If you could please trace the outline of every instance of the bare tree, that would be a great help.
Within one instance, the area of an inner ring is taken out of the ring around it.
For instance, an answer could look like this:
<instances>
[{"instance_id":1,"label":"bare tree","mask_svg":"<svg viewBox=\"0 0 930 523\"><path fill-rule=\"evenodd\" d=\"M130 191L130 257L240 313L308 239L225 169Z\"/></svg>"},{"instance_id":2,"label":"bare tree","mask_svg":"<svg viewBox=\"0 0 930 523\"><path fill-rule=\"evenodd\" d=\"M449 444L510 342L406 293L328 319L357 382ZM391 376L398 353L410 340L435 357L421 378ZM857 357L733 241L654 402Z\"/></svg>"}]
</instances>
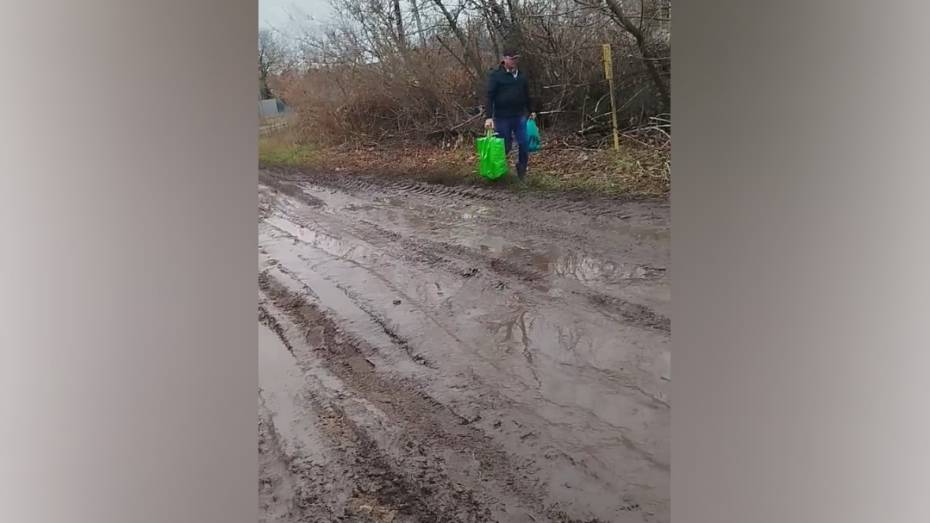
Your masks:
<instances>
[{"instance_id":1,"label":"bare tree","mask_svg":"<svg viewBox=\"0 0 930 523\"><path fill-rule=\"evenodd\" d=\"M299 40L302 68L286 75L287 81L272 82L306 120L306 129L334 138L359 141L396 137L423 138L469 132L479 118L483 100L481 84L488 67L496 63L503 46L518 46L523 56L522 66L532 77L537 105L545 126L596 137L610 127L609 91L601 63L601 44L612 43L618 73L614 83L619 115L625 128L654 126L653 118L667 112L669 94L670 0L408 0L331 0L337 16L325 30L308 27Z\"/></svg>"},{"instance_id":2,"label":"bare tree","mask_svg":"<svg viewBox=\"0 0 930 523\"><path fill-rule=\"evenodd\" d=\"M403 19L403 15L400 0L392 0L393 8L393 16L395 20L396 28L396 36L399 48L400 51L405 54L408 46L407 37L406 37Z\"/></svg>"},{"instance_id":3,"label":"bare tree","mask_svg":"<svg viewBox=\"0 0 930 523\"><path fill-rule=\"evenodd\" d=\"M661 96L664 109L668 107L670 96L669 88L659 74L656 61L658 57L652 54L649 48L649 44L646 33L644 32L645 6L641 1L640 6L640 20L638 25L626 15L620 0L604 0L616 20L632 35L636 42L645 66Z\"/></svg>"},{"instance_id":4,"label":"bare tree","mask_svg":"<svg viewBox=\"0 0 930 523\"><path fill-rule=\"evenodd\" d=\"M664 57L660 57L653 53L650 47L651 42L646 27L647 18L651 21L655 20L655 15L647 17L647 8L644 0L640 0L638 22L634 21L634 15L629 14L623 4L623 0L603 0L603 5L613 20L621 27L632 36L635 42L644 66L659 94L663 110L667 110L670 103L670 93L669 88L659 71L657 63ZM577 0L581 5L596 7L600 5L601 0ZM654 11L657 12L666 6L654 6ZM670 9L670 2L666 2L668 9Z\"/></svg>"},{"instance_id":5,"label":"bare tree","mask_svg":"<svg viewBox=\"0 0 930 523\"><path fill-rule=\"evenodd\" d=\"M421 16L420 9L418 4L418 0L410 0L411 11L412 11L415 22L416 28L420 46L426 46L426 41L423 24Z\"/></svg>"},{"instance_id":6,"label":"bare tree","mask_svg":"<svg viewBox=\"0 0 930 523\"><path fill-rule=\"evenodd\" d=\"M458 18L463 9L461 6L455 14L451 13L442 0L433 0L434 3L440 10L448 24L449 28L457 38L462 48L465 57L464 61L471 66L476 79L481 78L483 71L480 59L477 54L469 43L468 39L459 22Z\"/></svg>"},{"instance_id":7,"label":"bare tree","mask_svg":"<svg viewBox=\"0 0 930 523\"><path fill-rule=\"evenodd\" d=\"M260 96L264 99L272 98L273 94L269 86L269 80L271 75L279 71L285 60L286 56L285 48L271 30L265 29L259 31L258 47L259 69L259 82Z\"/></svg>"}]
</instances>

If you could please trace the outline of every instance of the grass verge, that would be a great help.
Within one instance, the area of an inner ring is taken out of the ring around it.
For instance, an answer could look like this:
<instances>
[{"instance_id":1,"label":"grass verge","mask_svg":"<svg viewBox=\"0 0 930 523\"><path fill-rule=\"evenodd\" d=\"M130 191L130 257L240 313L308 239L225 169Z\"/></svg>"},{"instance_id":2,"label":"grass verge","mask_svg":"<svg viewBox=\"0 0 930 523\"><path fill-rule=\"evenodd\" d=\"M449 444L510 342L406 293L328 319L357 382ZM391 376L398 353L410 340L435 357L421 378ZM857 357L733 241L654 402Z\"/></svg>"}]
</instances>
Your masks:
<instances>
[{"instance_id":1,"label":"grass verge","mask_svg":"<svg viewBox=\"0 0 930 523\"><path fill-rule=\"evenodd\" d=\"M311 167L320 160L319 148L305 144L300 144L290 138L287 134L277 133L259 137L259 160L261 165L295 167Z\"/></svg>"},{"instance_id":2,"label":"grass verge","mask_svg":"<svg viewBox=\"0 0 930 523\"><path fill-rule=\"evenodd\" d=\"M502 186L516 190L521 189L511 175L497 182L488 182L475 175L476 158L473 149L465 145L449 149L419 144L395 143L377 147L373 146L352 148L301 143L291 131L285 130L261 136L259 140L259 155L260 165L311 169L363 174L406 177L446 185L473 185ZM527 189L550 192L574 192L620 196L668 198L670 158L669 152L634 142L625 142L619 151L553 145L531 155Z\"/></svg>"}]
</instances>

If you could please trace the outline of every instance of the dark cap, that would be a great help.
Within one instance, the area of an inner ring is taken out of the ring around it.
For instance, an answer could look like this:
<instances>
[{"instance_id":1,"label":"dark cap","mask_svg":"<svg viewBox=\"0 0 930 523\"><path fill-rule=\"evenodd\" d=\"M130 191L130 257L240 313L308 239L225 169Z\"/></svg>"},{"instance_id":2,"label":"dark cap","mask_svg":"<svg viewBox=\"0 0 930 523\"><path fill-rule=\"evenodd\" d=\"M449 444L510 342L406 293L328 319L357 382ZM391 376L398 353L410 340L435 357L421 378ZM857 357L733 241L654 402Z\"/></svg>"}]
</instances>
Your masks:
<instances>
[{"instance_id":1,"label":"dark cap","mask_svg":"<svg viewBox=\"0 0 930 523\"><path fill-rule=\"evenodd\" d=\"M518 51L514 48L506 48L502 54L503 55L501 56L514 58L519 57L519 55Z\"/></svg>"}]
</instances>

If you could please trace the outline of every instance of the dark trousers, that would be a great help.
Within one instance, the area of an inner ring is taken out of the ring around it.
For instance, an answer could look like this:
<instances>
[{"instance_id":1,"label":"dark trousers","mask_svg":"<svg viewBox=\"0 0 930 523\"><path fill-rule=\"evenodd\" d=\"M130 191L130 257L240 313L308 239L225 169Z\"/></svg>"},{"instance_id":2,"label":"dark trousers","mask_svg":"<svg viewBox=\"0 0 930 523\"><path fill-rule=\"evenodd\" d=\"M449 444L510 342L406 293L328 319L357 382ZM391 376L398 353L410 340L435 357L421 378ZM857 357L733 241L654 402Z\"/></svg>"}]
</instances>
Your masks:
<instances>
[{"instance_id":1,"label":"dark trousers","mask_svg":"<svg viewBox=\"0 0 930 523\"><path fill-rule=\"evenodd\" d=\"M517 168L518 174L522 176L525 172L527 167L529 154L528 148L527 119L525 116L517 116L513 117L498 117L494 119L495 129L498 135L504 139L505 145L505 149L508 154L511 150L514 136L519 146Z\"/></svg>"}]
</instances>

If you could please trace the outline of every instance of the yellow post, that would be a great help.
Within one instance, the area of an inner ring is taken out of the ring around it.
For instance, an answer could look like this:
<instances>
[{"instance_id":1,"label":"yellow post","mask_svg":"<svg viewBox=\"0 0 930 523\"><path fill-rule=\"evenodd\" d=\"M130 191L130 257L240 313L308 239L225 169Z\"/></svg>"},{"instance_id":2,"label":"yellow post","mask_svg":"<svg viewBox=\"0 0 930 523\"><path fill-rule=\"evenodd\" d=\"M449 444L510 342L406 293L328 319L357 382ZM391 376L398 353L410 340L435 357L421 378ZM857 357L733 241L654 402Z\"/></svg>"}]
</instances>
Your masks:
<instances>
[{"instance_id":1,"label":"yellow post","mask_svg":"<svg viewBox=\"0 0 930 523\"><path fill-rule=\"evenodd\" d=\"M605 76L608 81L611 105L611 109L613 133L614 150L619 152L619 139L614 83L613 65L611 48L610 44L603 44L603 57Z\"/></svg>"}]
</instances>

